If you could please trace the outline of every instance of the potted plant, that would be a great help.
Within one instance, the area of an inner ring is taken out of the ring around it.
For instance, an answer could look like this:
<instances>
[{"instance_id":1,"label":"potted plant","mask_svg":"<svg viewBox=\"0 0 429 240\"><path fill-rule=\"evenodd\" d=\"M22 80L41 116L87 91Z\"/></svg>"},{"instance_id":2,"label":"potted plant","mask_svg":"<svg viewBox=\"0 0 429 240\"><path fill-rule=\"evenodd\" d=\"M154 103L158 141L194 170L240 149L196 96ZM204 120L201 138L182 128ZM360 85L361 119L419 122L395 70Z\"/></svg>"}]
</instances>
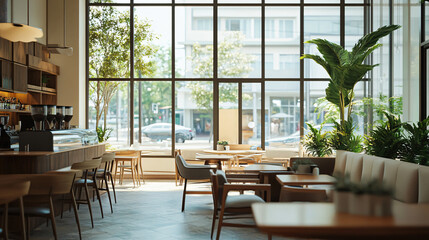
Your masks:
<instances>
[{"instance_id":1,"label":"potted plant","mask_svg":"<svg viewBox=\"0 0 429 240\"><path fill-rule=\"evenodd\" d=\"M313 39L304 43L316 44L318 49L322 56L308 54L304 54L300 59L307 58L313 60L324 68L328 74L330 78L329 84L325 91L327 100L335 105L339 108L340 122L336 127L332 135L337 137L332 141L340 140L342 135L349 135L354 133L349 131L352 124L351 115L353 107L354 92L354 88L357 83L362 80L365 75L377 65L364 64L367 57L382 44L377 44L378 40L383 37L388 35L401 26L396 25L384 26L375 31L364 36L355 44L351 52L339 45L324 39ZM339 145L346 149L341 150L357 151L362 149L356 148L349 148L361 139L353 137L345 137L347 145Z\"/></svg>"},{"instance_id":2,"label":"potted plant","mask_svg":"<svg viewBox=\"0 0 429 240\"><path fill-rule=\"evenodd\" d=\"M228 144L228 142L226 141L218 141L217 144L217 150L225 150L225 146L229 145Z\"/></svg>"},{"instance_id":3,"label":"potted plant","mask_svg":"<svg viewBox=\"0 0 429 240\"><path fill-rule=\"evenodd\" d=\"M403 135L403 131L402 127L404 124L402 123L400 118L390 113L383 112L387 119L388 120L375 128L375 129L371 131L369 136L365 136L365 150L367 154L388 158L395 159L397 158L400 151L404 145L406 141Z\"/></svg>"},{"instance_id":4,"label":"potted plant","mask_svg":"<svg viewBox=\"0 0 429 240\"><path fill-rule=\"evenodd\" d=\"M314 162L309 159L296 159L292 164L292 170L296 172L297 173L302 174L309 173L312 171L311 167L313 166L317 167L318 166L314 164Z\"/></svg>"},{"instance_id":5,"label":"potted plant","mask_svg":"<svg viewBox=\"0 0 429 240\"><path fill-rule=\"evenodd\" d=\"M429 165L429 117L424 120L419 122L416 124L404 124L404 128L407 132L408 136L404 144L402 149L400 151L400 161L413 162L422 165Z\"/></svg>"},{"instance_id":6,"label":"potted plant","mask_svg":"<svg viewBox=\"0 0 429 240\"><path fill-rule=\"evenodd\" d=\"M392 189L381 183L376 180L374 180L368 184L368 187L371 194L370 196L371 204L371 214L375 216L381 216L379 217L387 216L391 216L392 214L392 195L393 193Z\"/></svg>"},{"instance_id":7,"label":"potted plant","mask_svg":"<svg viewBox=\"0 0 429 240\"><path fill-rule=\"evenodd\" d=\"M351 184L350 180L349 175L342 176L336 175L335 176L336 180L335 187L335 191L333 196L333 200L335 205L335 208L337 212L346 213L350 212L349 211L349 200L352 193L351 192Z\"/></svg>"},{"instance_id":8,"label":"potted plant","mask_svg":"<svg viewBox=\"0 0 429 240\"><path fill-rule=\"evenodd\" d=\"M328 143L328 132L322 133L323 125L323 123L320 128L321 129L317 129L313 127L310 123L307 123L308 128L309 126L310 131L305 137L304 142L303 140L303 145L308 153L312 156L317 157L323 157L328 156L332 154L332 150Z\"/></svg>"}]
</instances>

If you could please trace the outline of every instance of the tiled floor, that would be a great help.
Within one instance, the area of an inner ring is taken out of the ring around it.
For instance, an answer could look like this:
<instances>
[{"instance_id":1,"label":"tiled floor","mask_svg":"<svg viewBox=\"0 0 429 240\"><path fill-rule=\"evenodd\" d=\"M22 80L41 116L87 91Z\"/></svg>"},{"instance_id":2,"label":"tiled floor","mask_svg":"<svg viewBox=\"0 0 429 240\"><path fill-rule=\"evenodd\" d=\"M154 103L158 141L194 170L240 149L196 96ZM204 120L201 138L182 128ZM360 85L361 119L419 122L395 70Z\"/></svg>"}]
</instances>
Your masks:
<instances>
[{"instance_id":1,"label":"tiled floor","mask_svg":"<svg viewBox=\"0 0 429 240\"><path fill-rule=\"evenodd\" d=\"M147 181L145 185L138 188L131 188L132 184L117 187L117 197L118 203L114 205L114 214L110 213L109 205L106 193L102 196L105 218L101 218L98 202L94 202L93 209L95 228L91 228L87 206L81 206L79 210L83 239L101 240L112 239L187 239L210 239L210 233L213 207L211 195L187 195L186 209L184 213L180 212L183 186L176 187L174 181ZM222 227L221 239L267 239L267 235L260 233L257 229ZM56 217L59 239L78 239L77 229L73 214L67 212L62 219ZM31 240L53 239L51 227L44 224L31 232ZM192 184L189 189L209 189L209 184Z\"/></svg>"}]
</instances>

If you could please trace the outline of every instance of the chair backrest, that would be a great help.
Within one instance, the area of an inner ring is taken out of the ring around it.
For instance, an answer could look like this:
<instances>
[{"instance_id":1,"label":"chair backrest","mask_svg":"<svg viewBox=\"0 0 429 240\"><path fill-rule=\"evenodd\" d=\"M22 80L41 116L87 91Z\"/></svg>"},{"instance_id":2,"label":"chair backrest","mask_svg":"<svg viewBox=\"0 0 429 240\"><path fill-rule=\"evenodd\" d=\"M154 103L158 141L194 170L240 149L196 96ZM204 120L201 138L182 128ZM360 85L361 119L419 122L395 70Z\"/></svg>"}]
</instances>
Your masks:
<instances>
[{"instance_id":1,"label":"chair backrest","mask_svg":"<svg viewBox=\"0 0 429 240\"><path fill-rule=\"evenodd\" d=\"M218 192L217 177L215 172L213 171L215 170L210 170L210 178L211 182L212 194L214 206L215 209L218 208L220 203L219 204Z\"/></svg>"},{"instance_id":2,"label":"chair backrest","mask_svg":"<svg viewBox=\"0 0 429 240\"><path fill-rule=\"evenodd\" d=\"M30 190L28 195L34 195L32 196L41 195L57 195L70 193L73 184L73 180L75 177L75 172L63 172L61 173L39 174L31 174L27 175L27 179L31 181L31 185Z\"/></svg>"},{"instance_id":3,"label":"chair backrest","mask_svg":"<svg viewBox=\"0 0 429 240\"><path fill-rule=\"evenodd\" d=\"M26 181L21 179L19 179L15 182L11 183L4 183L0 184L0 204L3 204L8 203L28 194L31 185L30 181Z\"/></svg>"},{"instance_id":4,"label":"chair backrest","mask_svg":"<svg viewBox=\"0 0 429 240\"><path fill-rule=\"evenodd\" d=\"M104 153L101 157L101 163L103 163L110 162L115 160L115 157L116 153L114 152L108 152Z\"/></svg>"},{"instance_id":5,"label":"chair backrest","mask_svg":"<svg viewBox=\"0 0 429 240\"><path fill-rule=\"evenodd\" d=\"M140 153L140 151L136 150L119 150L121 151L116 151L115 154L118 155L139 155Z\"/></svg>"},{"instance_id":6,"label":"chair backrest","mask_svg":"<svg viewBox=\"0 0 429 240\"><path fill-rule=\"evenodd\" d=\"M177 155L175 159L175 160L179 175L184 178L186 178L186 169L188 165L181 155Z\"/></svg>"},{"instance_id":7,"label":"chair backrest","mask_svg":"<svg viewBox=\"0 0 429 240\"><path fill-rule=\"evenodd\" d=\"M230 144L228 145L230 148L230 150L249 150L251 149L251 145L245 144Z\"/></svg>"},{"instance_id":8,"label":"chair backrest","mask_svg":"<svg viewBox=\"0 0 429 240\"><path fill-rule=\"evenodd\" d=\"M89 160L72 164L71 169L85 170L89 170L98 168L101 162L101 158L97 158L95 159Z\"/></svg>"}]
</instances>

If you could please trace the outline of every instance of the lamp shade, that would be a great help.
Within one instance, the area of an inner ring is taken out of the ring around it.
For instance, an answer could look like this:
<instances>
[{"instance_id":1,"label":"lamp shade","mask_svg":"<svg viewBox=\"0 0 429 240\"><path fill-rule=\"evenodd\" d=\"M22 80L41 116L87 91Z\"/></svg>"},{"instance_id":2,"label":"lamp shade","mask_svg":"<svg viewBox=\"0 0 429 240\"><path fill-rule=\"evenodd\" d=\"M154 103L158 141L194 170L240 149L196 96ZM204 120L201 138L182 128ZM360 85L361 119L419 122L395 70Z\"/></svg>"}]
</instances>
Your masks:
<instances>
[{"instance_id":1,"label":"lamp shade","mask_svg":"<svg viewBox=\"0 0 429 240\"><path fill-rule=\"evenodd\" d=\"M8 40L14 42L19 42L17 41L26 42L31 42L36 41L36 38L40 38L43 37L43 33L42 29L34 27L28 25L12 23L0 23L0 37Z\"/></svg>"}]
</instances>

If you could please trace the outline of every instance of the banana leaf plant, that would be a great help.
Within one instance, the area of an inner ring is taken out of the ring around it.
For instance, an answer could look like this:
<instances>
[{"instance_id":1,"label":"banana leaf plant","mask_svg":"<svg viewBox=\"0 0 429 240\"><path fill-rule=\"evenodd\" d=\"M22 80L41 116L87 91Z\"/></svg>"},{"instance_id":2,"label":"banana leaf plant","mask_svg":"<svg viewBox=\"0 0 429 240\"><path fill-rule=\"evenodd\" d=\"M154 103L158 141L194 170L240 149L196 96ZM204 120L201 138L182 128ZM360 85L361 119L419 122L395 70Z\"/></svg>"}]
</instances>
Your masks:
<instances>
[{"instance_id":1,"label":"banana leaf plant","mask_svg":"<svg viewBox=\"0 0 429 240\"><path fill-rule=\"evenodd\" d=\"M365 59L376 49L382 45L377 43L379 39L390 34L401 26L396 25L384 26L375 31L364 36L355 44L351 51L346 50L341 46L324 39L315 39L304 42L307 43L316 44L318 49L322 56L308 54L304 54L301 59L307 58L313 60L324 68L331 78L328 86L325 91L327 100L332 103L338 106L340 115L340 125L343 126L346 124L345 111L348 107L347 119L350 119L352 110L352 104L354 96L354 88L357 83L362 80L366 73L379 65L377 64L372 65L364 63Z\"/></svg>"}]
</instances>

